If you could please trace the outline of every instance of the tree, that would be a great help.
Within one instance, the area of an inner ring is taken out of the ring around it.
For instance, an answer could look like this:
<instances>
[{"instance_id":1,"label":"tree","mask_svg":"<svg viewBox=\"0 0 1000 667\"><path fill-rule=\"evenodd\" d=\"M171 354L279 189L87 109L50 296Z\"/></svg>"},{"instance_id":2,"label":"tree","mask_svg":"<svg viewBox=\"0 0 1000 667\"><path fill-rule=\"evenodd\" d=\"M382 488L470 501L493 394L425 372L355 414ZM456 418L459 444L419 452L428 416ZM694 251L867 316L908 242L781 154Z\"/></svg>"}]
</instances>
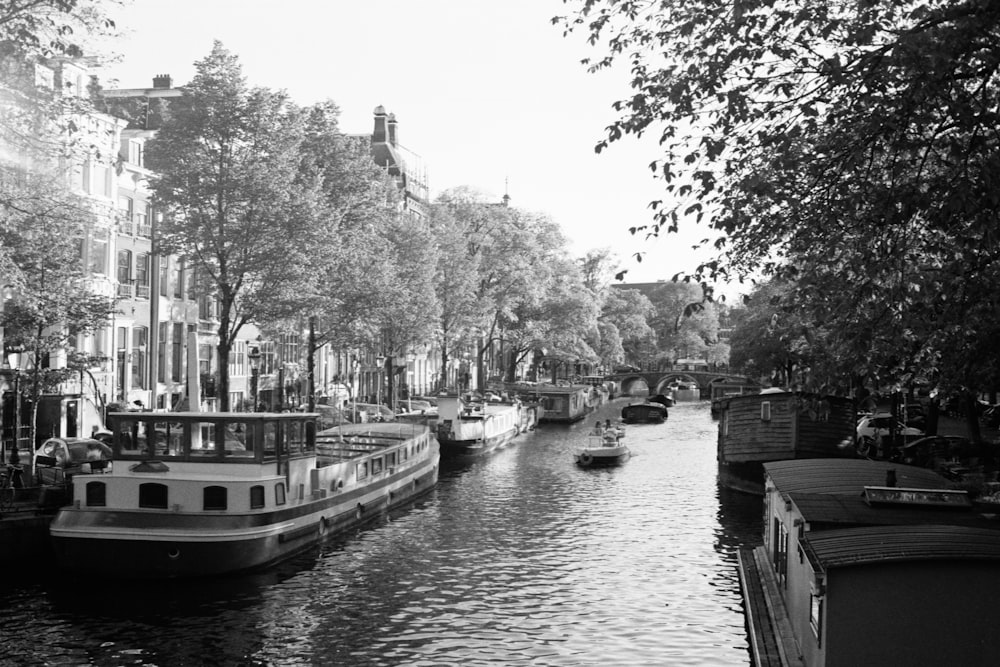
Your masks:
<instances>
[{"instance_id":1,"label":"tree","mask_svg":"<svg viewBox=\"0 0 1000 667\"><path fill-rule=\"evenodd\" d=\"M318 176L300 170L300 148L305 132L304 114L282 93L247 86L237 59L217 41L209 55L195 64L197 75L173 104L155 138L147 143L147 164L155 173L150 182L158 204L168 211L161 227L160 250L180 255L199 277L199 287L218 301L218 353L220 410L229 409L229 352L238 332L246 323L263 318L271 304L294 298L309 281L308 253L319 247L315 208L319 189Z\"/></svg>"},{"instance_id":2,"label":"tree","mask_svg":"<svg viewBox=\"0 0 1000 667\"><path fill-rule=\"evenodd\" d=\"M444 389L447 381L446 371L453 351L466 341L475 324L482 317L481 306L476 293L480 256L469 254L465 227L456 217L456 212L445 200L434 204L430 210L429 220L436 242L438 252L434 284L440 309L440 317L435 336L440 352L441 375L436 389Z\"/></svg>"},{"instance_id":3,"label":"tree","mask_svg":"<svg viewBox=\"0 0 1000 667\"><path fill-rule=\"evenodd\" d=\"M5 274L11 282L12 294L0 313L4 348L16 350L28 361L26 375L28 391L33 409L31 423L31 443L35 442L37 411L42 394L56 389L68 379L82 375L105 360L75 349L79 337L92 334L108 325L114 310L114 299L94 292L80 254L82 240L93 220L84 214L78 198L64 189L54 188L46 177L23 174L21 192L34 192L31 209L5 209L0 226L0 245L6 249L11 272ZM59 355L65 355L65 363L51 363Z\"/></svg>"},{"instance_id":4,"label":"tree","mask_svg":"<svg viewBox=\"0 0 1000 667\"><path fill-rule=\"evenodd\" d=\"M983 353L997 329L995 291L1000 251L995 239L1000 138L997 134L999 4L987 0L838 3L770 3L659 2L651 12L646 2L585 0L575 15L561 20L568 31L585 30L591 42L607 45L608 55L588 64L599 70L621 56L631 63L633 94L615 104L621 115L597 150L627 134L657 133L666 152L650 166L665 181L665 199L654 203L653 233L674 231L683 219L704 219L724 235L717 259L702 266L695 277L706 281L719 276L780 275L795 283L788 300L811 324L825 329L826 369L846 377L857 372L871 384L898 385L920 375L933 377L940 387L968 390L996 380L996 351Z\"/></svg>"},{"instance_id":5,"label":"tree","mask_svg":"<svg viewBox=\"0 0 1000 667\"><path fill-rule=\"evenodd\" d=\"M613 333L601 334L600 355L605 365L611 367L624 361L635 363L640 361L645 357L641 353L642 349L655 344L656 336L649 322L655 311L654 306L646 296L636 289L610 289L607 295L600 316L601 327L611 329ZM615 338L620 341L618 346L611 344Z\"/></svg>"}]
</instances>

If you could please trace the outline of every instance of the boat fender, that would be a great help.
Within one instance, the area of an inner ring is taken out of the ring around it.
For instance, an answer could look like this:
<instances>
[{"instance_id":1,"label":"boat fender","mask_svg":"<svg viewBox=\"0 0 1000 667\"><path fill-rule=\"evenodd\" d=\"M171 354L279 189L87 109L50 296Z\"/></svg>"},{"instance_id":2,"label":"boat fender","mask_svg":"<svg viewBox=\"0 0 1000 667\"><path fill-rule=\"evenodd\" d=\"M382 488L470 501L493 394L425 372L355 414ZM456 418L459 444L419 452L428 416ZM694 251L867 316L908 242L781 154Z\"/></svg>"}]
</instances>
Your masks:
<instances>
[{"instance_id":1,"label":"boat fender","mask_svg":"<svg viewBox=\"0 0 1000 667\"><path fill-rule=\"evenodd\" d=\"M326 516L321 516L319 522L318 527L318 531L321 536L325 536L327 534L329 526L329 521Z\"/></svg>"},{"instance_id":2,"label":"boat fender","mask_svg":"<svg viewBox=\"0 0 1000 667\"><path fill-rule=\"evenodd\" d=\"M360 520L362 518L364 510L364 506L362 503L358 503L356 509L356 518Z\"/></svg>"},{"instance_id":3,"label":"boat fender","mask_svg":"<svg viewBox=\"0 0 1000 667\"><path fill-rule=\"evenodd\" d=\"M580 455L579 460L581 464L586 465L590 465L592 462L592 454L585 452Z\"/></svg>"}]
</instances>

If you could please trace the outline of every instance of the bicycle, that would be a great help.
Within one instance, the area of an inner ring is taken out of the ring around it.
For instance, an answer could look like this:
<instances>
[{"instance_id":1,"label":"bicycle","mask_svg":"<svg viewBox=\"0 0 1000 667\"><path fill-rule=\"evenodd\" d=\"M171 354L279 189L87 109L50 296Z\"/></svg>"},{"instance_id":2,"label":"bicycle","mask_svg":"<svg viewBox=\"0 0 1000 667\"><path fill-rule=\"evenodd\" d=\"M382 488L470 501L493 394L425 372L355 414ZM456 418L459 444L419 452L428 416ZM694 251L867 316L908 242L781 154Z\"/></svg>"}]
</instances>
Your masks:
<instances>
[{"instance_id":1,"label":"bicycle","mask_svg":"<svg viewBox=\"0 0 1000 667\"><path fill-rule=\"evenodd\" d=\"M12 509L19 489L17 483L21 478L23 467L19 465L5 464L0 471L0 515Z\"/></svg>"}]
</instances>

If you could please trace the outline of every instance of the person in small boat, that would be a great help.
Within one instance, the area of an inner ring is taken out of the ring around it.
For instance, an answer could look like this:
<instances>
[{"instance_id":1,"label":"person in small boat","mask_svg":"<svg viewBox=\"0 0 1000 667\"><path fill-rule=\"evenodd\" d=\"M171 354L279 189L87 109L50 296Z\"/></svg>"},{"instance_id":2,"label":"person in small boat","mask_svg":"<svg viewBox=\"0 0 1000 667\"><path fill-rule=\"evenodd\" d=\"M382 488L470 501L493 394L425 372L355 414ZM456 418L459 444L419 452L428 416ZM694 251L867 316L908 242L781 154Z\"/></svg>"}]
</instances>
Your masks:
<instances>
[{"instance_id":1,"label":"person in small boat","mask_svg":"<svg viewBox=\"0 0 1000 667\"><path fill-rule=\"evenodd\" d=\"M593 430L593 435L601 436L604 434L604 430L600 421L598 420L595 425L594 432Z\"/></svg>"}]
</instances>

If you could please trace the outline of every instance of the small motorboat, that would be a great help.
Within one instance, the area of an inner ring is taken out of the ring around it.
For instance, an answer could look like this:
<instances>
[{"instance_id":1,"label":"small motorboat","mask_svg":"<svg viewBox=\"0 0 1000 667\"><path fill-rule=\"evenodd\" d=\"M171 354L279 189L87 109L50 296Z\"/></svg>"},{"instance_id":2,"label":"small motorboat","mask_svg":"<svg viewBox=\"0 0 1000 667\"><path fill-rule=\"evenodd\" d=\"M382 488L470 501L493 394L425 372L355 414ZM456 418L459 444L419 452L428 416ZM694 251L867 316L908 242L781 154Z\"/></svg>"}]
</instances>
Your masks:
<instances>
[{"instance_id":1,"label":"small motorboat","mask_svg":"<svg viewBox=\"0 0 1000 667\"><path fill-rule=\"evenodd\" d=\"M595 431L590 435L586 446L574 454L575 463L582 467L616 466L622 464L630 458L630 451L624 442L625 433L624 428L619 426L608 429L604 429L599 433Z\"/></svg>"},{"instance_id":2,"label":"small motorboat","mask_svg":"<svg viewBox=\"0 0 1000 667\"><path fill-rule=\"evenodd\" d=\"M667 405L658 401L649 400L641 402L635 403L624 406L621 411L621 418L624 422L629 424L646 423L663 423L668 417L668 412Z\"/></svg>"}]
</instances>

